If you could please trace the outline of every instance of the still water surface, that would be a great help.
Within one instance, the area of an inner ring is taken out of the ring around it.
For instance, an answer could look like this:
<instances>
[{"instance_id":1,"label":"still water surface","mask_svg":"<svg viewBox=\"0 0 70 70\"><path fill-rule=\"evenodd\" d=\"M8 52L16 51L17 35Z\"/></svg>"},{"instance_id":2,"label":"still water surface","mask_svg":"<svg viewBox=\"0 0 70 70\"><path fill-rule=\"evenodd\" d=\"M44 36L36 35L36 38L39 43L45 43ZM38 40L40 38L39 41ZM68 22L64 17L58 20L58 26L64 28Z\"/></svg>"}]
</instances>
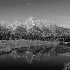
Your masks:
<instances>
[{"instance_id":1,"label":"still water surface","mask_svg":"<svg viewBox=\"0 0 70 70\"><path fill-rule=\"evenodd\" d=\"M44 61L38 61L35 59L34 58L32 63L35 65L33 66L38 66L42 67L40 66L50 67L59 66L59 67L64 65L65 62L69 62L70 60L70 56L58 55L60 56L53 56L48 59L47 59ZM11 66L12 66L16 65L14 66L19 65L17 66L21 65L20 66L24 65L28 65L28 64L25 58L21 57L20 57L16 59L15 59L12 57L8 55L5 55L1 57L0 60L0 65Z\"/></svg>"}]
</instances>

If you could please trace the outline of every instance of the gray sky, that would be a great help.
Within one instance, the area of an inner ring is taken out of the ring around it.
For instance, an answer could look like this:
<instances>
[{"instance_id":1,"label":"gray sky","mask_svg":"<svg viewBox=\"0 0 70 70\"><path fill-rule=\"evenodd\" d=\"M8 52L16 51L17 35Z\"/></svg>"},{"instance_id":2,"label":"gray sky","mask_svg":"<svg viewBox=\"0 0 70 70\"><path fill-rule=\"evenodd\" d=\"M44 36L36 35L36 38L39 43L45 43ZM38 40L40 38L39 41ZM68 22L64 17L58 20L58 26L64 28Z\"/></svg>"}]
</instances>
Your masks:
<instances>
[{"instance_id":1,"label":"gray sky","mask_svg":"<svg viewBox=\"0 0 70 70\"><path fill-rule=\"evenodd\" d=\"M0 0L0 21L7 21L9 23L15 22L13 21L16 20L23 22L25 19L22 18L27 18L31 16L35 17L34 18L34 20L41 19L46 19L51 22L57 24L61 26L68 27L70 27L70 0Z\"/></svg>"}]
</instances>

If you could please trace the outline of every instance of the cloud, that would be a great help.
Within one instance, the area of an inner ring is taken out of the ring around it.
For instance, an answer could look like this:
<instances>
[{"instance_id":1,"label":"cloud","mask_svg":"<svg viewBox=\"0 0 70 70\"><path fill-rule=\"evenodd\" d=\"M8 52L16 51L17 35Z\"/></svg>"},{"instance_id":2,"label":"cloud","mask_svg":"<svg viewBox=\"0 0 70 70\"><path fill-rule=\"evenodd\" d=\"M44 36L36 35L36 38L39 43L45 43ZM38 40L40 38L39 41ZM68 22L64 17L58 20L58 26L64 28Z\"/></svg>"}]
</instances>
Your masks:
<instances>
[{"instance_id":1,"label":"cloud","mask_svg":"<svg viewBox=\"0 0 70 70\"><path fill-rule=\"evenodd\" d=\"M31 5L31 3L27 3L27 5Z\"/></svg>"},{"instance_id":2,"label":"cloud","mask_svg":"<svg viewBox=\"0 0 70 70\"><path fill-rule=\"evenodd\" d=\"M33 3L26 3L26 6L29 6Z\"/></svg>"},{"instance_id":3,"label":"cloud","mask_svg":"<svg viewBox=\"0 0 70 70\"><path fill-rule=\"evenodd\" d=\"M58 16L59 19L65 21L70 21L70 17L68 16Z\"/></svg>"}]
</instances>

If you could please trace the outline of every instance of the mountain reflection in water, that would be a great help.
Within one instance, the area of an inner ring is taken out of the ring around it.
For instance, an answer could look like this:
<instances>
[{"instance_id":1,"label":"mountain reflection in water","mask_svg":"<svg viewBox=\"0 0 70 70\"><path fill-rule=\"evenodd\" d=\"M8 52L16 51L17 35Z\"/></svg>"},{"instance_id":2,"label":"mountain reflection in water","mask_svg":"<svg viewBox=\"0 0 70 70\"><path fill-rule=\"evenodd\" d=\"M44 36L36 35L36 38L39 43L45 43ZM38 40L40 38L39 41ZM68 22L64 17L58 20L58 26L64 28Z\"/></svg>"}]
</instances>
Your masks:
<instances>
[{"instance_id":1,"label":"mountain reflection in water","mask_svg":"<svg viewBox=\"0 0 70 70\"><path fill-rule=\"evenodd\" d=\"M48 67L53 66L63 66L65 62L69 62L70 60L70 56L64 56L58 55L60 56L54 56L50 57L47 61L47 57L45 61L42 60L38 61L34 58L32 61L32 64L34 64L34 66L44 66ZM7 55L3 55L0 59L0 65L7 65L5 66L14 65L12 66L17 65L22 65L20 66L24 65L28 65L27 60L25 58L21 57L20 57L16 59L15 59L11 56Z\"/></svg>"}]
</instances>

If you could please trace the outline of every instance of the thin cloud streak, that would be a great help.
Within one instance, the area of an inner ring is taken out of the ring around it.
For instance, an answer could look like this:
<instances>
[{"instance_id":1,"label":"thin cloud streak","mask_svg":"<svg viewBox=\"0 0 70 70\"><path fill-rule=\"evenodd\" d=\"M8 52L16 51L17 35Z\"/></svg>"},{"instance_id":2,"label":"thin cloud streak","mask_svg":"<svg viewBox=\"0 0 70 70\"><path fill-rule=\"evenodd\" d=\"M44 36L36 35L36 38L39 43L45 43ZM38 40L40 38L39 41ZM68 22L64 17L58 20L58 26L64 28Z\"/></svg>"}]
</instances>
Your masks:
<instances>
[{"instance_id":1,"label":"thin cloud streak","mask_svg":"<svg viewBox=\"0 0 70 70\"><path fill-rule=\"evenodd\" d=\"M58 18L64 21L70 21L70 17L66 16L58 16Z\"/></svg>"}]
</instances>

